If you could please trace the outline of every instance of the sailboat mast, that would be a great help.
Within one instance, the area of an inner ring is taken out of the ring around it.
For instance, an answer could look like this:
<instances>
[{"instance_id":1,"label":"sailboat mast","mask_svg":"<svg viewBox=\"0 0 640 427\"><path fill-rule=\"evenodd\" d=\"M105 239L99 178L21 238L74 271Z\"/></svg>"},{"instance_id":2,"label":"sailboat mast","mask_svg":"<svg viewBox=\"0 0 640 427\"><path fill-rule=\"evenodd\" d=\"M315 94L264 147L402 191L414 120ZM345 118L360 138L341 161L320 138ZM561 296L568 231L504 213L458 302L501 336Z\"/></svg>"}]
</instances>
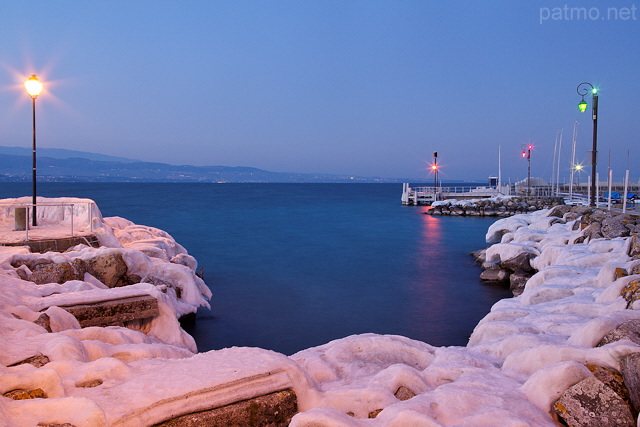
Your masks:
<instances>
[{"instance_id":1,"label":"sailboat mast","mask_svg":"<svg viewBox=\"0 0 640 427\"><path fill-rule=\"evenodd\" d=\"M573 186L575 169L575 154L576 150L577 132L578 123L576 120L574 123L573 137L572 144L572 148L570 176L570 181L569 200L571 200L573 196Z\"/></svg>"},{"instance_id":2,"label":"sailboat mast","mask_svg":"<svg viewBox=\"0 0 640 427\"><path fill-rule=\"evenodd\" d=\"M554 153L552 166L552 170L550 180L549 182L551 187L551 192L553 193L555 187L554 184L555 172L557 155L558 137L559 131L557 131L556 136L554 147Z\"/></svg>"},{"instance_id":3,"label":"sailboat mast","mask_svg":"<svg viewBox=\"0 0 640 427\"><path fill-rule=\"evenodd\" d=\"M498 190L499 192L502 186L501 169L501 145L499 145L498 160Z\"/></svg>"},{"instance_id":4,"label":"sailboat mast","mask_svg":"<svg viewBox=\"0 0 640 427\"><path fill-rule=\"evenodd\" d=\"M559 186L560 164L562 146L562 142L564 129L562 128L560 131L560 135L558 147L557 163L556 172L556 196L558 196L559 192Z\"/></svg>"}]
</instances>

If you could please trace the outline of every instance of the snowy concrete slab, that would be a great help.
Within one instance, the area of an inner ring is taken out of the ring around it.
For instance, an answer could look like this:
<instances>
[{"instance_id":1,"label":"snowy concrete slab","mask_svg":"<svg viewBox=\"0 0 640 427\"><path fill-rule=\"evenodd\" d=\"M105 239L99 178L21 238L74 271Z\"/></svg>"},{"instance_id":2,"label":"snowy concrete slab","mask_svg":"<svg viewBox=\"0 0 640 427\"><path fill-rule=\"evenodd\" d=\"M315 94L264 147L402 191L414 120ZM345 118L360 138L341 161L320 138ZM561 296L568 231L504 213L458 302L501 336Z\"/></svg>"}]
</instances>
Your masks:
<instances>
[{"instance_id":1,"label":"snowy concrete slab","mask_svg":"<svg viewBox=\"0 0 640 427\"><path fill-rule=\"evenodd\" d=\"M159 315L158 301L152 296L144 295L96 302L90 303L65 306L59 306L73 315L78 321L81 327L102 326L122 326L126 322L154 317Z\"/></svg>"}]
</instances>

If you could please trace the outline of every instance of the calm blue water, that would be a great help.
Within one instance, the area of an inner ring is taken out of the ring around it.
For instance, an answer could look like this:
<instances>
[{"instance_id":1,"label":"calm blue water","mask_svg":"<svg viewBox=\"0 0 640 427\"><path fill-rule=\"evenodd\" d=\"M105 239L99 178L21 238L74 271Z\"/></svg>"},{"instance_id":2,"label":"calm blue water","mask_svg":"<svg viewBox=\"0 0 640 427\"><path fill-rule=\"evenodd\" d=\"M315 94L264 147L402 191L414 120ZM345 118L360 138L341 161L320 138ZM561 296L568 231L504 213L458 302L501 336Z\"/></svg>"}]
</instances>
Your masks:
<instances>
[{"instance_id":1,"label":"calm blue water","mask_svg":"<svg viewBox=\"0 0 640 427\"><path fill-rule=\"evenodd\" d=\"M484 285L479 278L480 270L468 253L485 246L484 235L492 220L481 218L432 217L424 214L425 207L404 207L400 202L402 184L173 184L137 183L39 183L39 195L51 197L74 196L96 200L104 216L121 216L138 223L166 230L194 256L204 268L206 281L213 292L212 311L200 310L196 324L188 330L196 339L200 351L235 346L258 346L287 354L352 334L370 332L402 335L437 345L465 345L472 329L498 299L510 296L509 290ZM30 195L30 183L1 183L0 198Z\"/></svg>"}]
</instances>

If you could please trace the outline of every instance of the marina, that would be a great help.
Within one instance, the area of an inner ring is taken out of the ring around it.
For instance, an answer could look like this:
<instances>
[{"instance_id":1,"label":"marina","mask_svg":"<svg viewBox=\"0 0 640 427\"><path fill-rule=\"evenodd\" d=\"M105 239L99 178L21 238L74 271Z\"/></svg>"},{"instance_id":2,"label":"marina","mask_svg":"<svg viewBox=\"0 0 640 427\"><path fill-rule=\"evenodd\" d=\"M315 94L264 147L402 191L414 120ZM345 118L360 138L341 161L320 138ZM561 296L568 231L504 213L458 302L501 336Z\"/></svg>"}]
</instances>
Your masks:
<instances>
[{"instance_id":1,"label":"marina","mask_svg":"<svg viewBox=\"0 0 640 427\"><path fill-rule=\"evenodd\" d=\"M501 195L509 194L510 186L479 186L475 187L461 186L451 186L441 187L427 186L413 187L408 183L403 184L402 205L430 205L435 201L450 199L468 199L489 198Z\"/></svg>"},{"instance_id":2,"label":"marina","mask_svg":"<svg viewBox=\"0 0 640 427\"><path fill-rule=\"evenodd\" d=\"M526 186L526 180L513 184L500 185L490 177L489 185L485 186L418 186L412 187L410 183L403 183L403 187L401 199L402 205L408 206L431 205L435 202L452 199L459 200L485 199L497 197L512 196L537 197L562 197L566 204L578 204L589 205L591 185L587 183L580 185L572 184L550 185L539 178L531 178L532 186ZM601 182L597 185L595 198L599 207L634 207L640 193L640 183Z\"/></svg>"}]
</instances>

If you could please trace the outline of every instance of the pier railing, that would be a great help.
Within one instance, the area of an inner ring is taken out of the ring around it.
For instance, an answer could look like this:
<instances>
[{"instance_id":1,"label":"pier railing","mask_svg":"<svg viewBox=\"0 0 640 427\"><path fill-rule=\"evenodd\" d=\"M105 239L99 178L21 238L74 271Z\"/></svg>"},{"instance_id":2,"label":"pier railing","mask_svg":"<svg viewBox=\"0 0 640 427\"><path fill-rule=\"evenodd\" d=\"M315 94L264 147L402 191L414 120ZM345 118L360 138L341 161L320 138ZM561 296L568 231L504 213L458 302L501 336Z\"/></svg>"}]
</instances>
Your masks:
<instances>
[{"instance_id":1,"label":"pier railing","mask_svg":"<svg viewBox=\"0 0 640 427\"><path fill-rule=\"evenodd\" d=\"M413 187L411 188L414 192L419 193L430 193L463 194L475 194L473 193L483 194L487 193L496 194L498 190L495 186L476 187L460 186L438 187L430 187L427 186L423 187Z\"/></svg>"},{"instance_id":2,"label":"pier railing","mask_svg":"<svg viewBox=\"0 0 640 427\"><path fill-rule=\"evenodd\" d=\"M466 199L494 197L498 195L513 195L526 198L553 197L562 197L570 203L581 203L588 198L588 186L584 184L575 184L571 186L566 184L558 185L527 186L521 183L504 185L499 187L493 186L448 186L444 187L426 186L412 187L407 183L403 184L402 203L408 205L430 204L436 201L448 199ZM596 188L598 202L606 201L609 205L617 202L617 200L605 200L609 191L620 193L620 201L635 204L635 200L640 196L640 183L628 183L626 195L635 194L633 198L624 198L624 186L618 183L614 183L609 187L605 182L601 182Z\"/></svg>"},{"instance_id":3,"label":"pier railing","mask_svg":"<svg viewBox=\"0 0 640 427\"><path fill-rule=\"evenodd\" d=\"M81 208L86 207L87 218L83 228L88 228L90 233L93 233L93 222L92 214L95 203L45 203L34 204L28 203L0 203L0 216L5 219L4 224L14 227L13 231L24 231L25 235L25 241L29 241L29 230L34 230L31 224L31 212L33 207L36 207L37 218L46 222L40 227L43 229L54 224L65 223L68 218L70 236L75 236L76 231L83 227L76 222L84 223L80 220ZM24 223L21 219L24 214ZM74 217L77 217L75 224ZM21 215L16 215L19 211Z\"/></svg>"},{"instance_id":4,"label":"pier railing","mask_svg":"<svg viewBox=\"0 0 640 427\"><path fill-rule=\"evenodd\" d=\"M509 194L510 190L509 186L503 186L499 188L496 186L451 186L441 187L429 186L411 187L407 182L403 186L402 203L405 205L410 205L429 204L435 201L453 198L462 198L469 199L493 197L502 194Z\"/></svg>"}]
</instances>

